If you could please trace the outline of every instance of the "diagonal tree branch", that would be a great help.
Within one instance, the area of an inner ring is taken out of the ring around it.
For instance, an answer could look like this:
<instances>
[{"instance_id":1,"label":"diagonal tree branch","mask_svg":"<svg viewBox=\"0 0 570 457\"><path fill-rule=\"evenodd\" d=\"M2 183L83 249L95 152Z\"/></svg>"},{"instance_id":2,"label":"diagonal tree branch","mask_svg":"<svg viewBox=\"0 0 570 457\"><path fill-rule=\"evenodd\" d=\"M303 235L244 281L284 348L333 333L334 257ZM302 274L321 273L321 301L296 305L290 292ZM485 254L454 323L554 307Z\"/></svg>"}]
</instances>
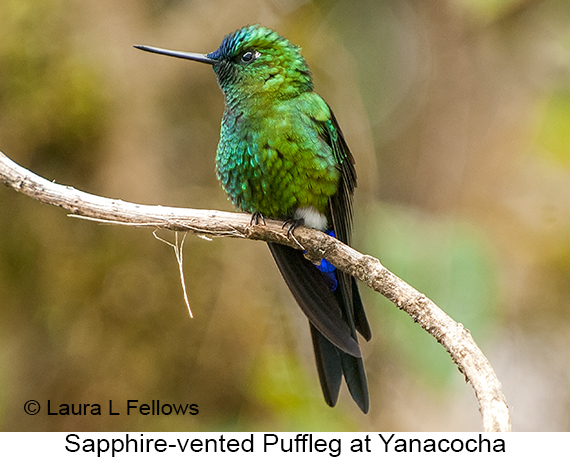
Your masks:
<instances>
[{"instance_id":1,"label":"diagonal tree branch","mask_svg":"<svg viewBox=\"0 0 570 457\"><path fill-rule=\"evenodd\" d=\"M201 236L214 237L223 236L275 242L306 250L308 258L317 259L324 258L342 270L352 275L383 295L408 314L446 349L454 362L474 389L479 404L484 431L511 431L509 411L501 384L487 359L478 347L467 329L460 323L456 322L435 305L432 301L385 268L376 258L362 254L339 241L317 230L301 227L295 229L294 236L288 237L287 230L282 228L282 221L266 220L266 224L251 225L251 216L247 214L171 207L141 205L94 195L49 181L18 165L0 152L0 181L17 191L44 203L61 207L76 216L107 223L185 231Z\"/></svg>"}]
</instances>

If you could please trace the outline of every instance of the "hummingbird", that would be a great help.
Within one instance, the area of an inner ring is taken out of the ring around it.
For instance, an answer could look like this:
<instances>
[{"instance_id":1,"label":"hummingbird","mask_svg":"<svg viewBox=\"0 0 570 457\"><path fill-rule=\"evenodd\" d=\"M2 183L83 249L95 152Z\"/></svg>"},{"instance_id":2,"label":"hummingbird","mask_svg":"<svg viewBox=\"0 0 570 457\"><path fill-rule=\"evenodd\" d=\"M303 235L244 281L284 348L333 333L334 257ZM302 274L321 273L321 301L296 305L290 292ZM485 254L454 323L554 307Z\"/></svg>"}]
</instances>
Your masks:
<instances>
[{"instance_id":1,"label":"hummingbird","mask_svg":"<svg viewBox=\"0 0 570 457\"><path fill-rule=\"evenodd\" d=\"M226 35L217 50L206 54L175 51L148 46L136 45L141 50L203 63L211 65L224 96L225 105L216 157L216 172L224 190L237 209L252 214L252 223L268 218L282 220L292 228L303 225L320 230L348 244L350 240L352 221L352 200L357 181L354 160L331 108L313 89L312 75L298 47L271 29L258 25L250 25ZM304 256L303 251L275 243L267 244L282 275L299 306L308 319L318 374L325 401L331 408L337 403L343 375L353 400L365 414L369 410L369 399L367 381L357 335L357 330L367 341L372 337L355 278L337 269L324 258L315 264Z\"/></svg>"}]
</instances>

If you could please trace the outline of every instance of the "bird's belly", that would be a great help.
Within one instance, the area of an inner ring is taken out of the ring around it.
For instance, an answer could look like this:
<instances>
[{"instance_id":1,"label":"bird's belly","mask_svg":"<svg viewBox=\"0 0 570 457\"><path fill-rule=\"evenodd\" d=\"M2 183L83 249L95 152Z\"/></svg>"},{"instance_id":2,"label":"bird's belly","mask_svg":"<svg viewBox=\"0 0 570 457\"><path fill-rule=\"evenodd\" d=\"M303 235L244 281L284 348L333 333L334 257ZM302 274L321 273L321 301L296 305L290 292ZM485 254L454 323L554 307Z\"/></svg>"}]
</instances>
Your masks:
<instances>
[{"instance_id":1,"label":"bird's belly","mask_svg":"<svg viewBox=\"0 0 570 457\"><path fill-rule=\"evenodd\" d=\"M339 177L337 168L329 166L323 158L308 154L288 154L271 147L258 147L254 144L247 144L240 148L231 148L220 142L217 157L217 173L224 189L235 206L243 211L262 214L267 217L285 219L293 218L298 208L312 207L316 212L326 213L328 198L336 192Z\"/></svg>"}]
</instances>

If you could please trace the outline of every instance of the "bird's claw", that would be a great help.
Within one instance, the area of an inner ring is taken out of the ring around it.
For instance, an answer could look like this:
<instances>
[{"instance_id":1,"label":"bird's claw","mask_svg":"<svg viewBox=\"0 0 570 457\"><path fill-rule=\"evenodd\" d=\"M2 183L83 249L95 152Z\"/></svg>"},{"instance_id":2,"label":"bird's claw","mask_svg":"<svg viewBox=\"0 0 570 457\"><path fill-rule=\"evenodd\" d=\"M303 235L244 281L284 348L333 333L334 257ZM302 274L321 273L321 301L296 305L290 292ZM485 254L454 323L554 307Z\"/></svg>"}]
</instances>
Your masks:
<instances>
[{"instance_id":1,"label":"bird's claw","mask_svg":"<svg viewBox=\"0 0 570 457\"><path fill-rule=\"evenodd\" d=\"M291 220L287 220L283 223L282 227L284 230L287 226L288 227L287 232L287 236L290 237L293 235L295 229L300 226L304 224L304 220L302 219L289 219Z\"/></svg>"},{"instance_id":2,"label":"bird's claw","mask_svg":"<svg viewBox=\"0 0 570 457\"><path fill-rule=\"evenodd\" d=\"M264 224L262 225L266 225L265 219L262 213L258 212L254 212L251 217L250 224L251 225L259 225L260 221Z\"/></svg>"}]
</instances>

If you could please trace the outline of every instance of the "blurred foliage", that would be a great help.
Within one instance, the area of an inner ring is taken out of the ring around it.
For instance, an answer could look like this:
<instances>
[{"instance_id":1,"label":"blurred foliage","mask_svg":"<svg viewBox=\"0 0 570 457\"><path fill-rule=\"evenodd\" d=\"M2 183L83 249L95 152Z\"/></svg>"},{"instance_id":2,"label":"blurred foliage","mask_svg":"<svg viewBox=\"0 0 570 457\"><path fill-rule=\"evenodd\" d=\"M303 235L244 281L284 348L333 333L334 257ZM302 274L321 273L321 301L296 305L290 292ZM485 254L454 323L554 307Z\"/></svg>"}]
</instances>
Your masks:
<instances>
[{"instance_id":1,"label":"blurred foliage","mask_svg":"<svg viewBox=\"0 0 570 457\"><path fill-rule=\"evenodd\" d=\"M61 0L43 0L39 2L23 2L15 0L5 0L0 7L2 22L0 33L0 108L4 114L0 128L4 148L29 156L30 163L46 168L50 172L64 173L66 177L76 176L88 177L97 163L106 103L104 93L101 89L95 66L90 65L71 49L70 36L74 27L61 12L65 5Z\"/></svg>"},{"instance_id":2,"label":"blurred foliage","mask_svg":"<svg viewBox=\"0 0 570 457\"><path fill-rule=\"evenodd\" d=\"M537 140L538 151L567 168L570 168L570 129L568 123L570 116L570 85L562 92L554 92L546 103L545 111L541 123Z\"/></svg>"},{"instance_id":3,"label":"blurred foliage","mask_svg":"<svg viewBox=\"0 0 570 457\"><path fill-rule=\"evenodd\" d=\"M360 234L366 247L365 251L381 259L384 265L437 303L445 312L470 330L476 340L484 345L491 344L497 320L498 306L500 302L497 284L497 269L493 251L485 235L477 232L474 226L464 221L458 221L419 213L408 208L379 205L365 210L366 221L361 216L357 221L363 229ZM389 353L401 358L402 365L411 371L410 376L418 377L434 389L446 392L458 369L450 361L449 356L442 347L434 343L432 337L424 332L419 332L408 316L403 314L393 306L386 306L387 300L382 297L375 296L376 306L370 311L377 315L379 322L391 322L388 326L382 328L383 343L388 346Z\"/></svg>"},{"instance_id":4,"label":"blurred foliage","mask_svg":"<svg viewBox=\"0 0 570 457\"><path fill-rule=\"evenodd\" d=\"M359 180L355 204L355 247L374 256L469 329L498 373L510 405L515 430L570 430L570 322L569 318L570 274L570 4L565 0L375 0L151 1L4 0L0 5L0 149L17 162L50 179L99 194L145 203L231 210L215 178L213 161L224 100L209 67L137 52L131 44L140 43L199 52L213 51L226 33L256 21L274 28L301 46L314 75L316 87L333 108L356 158ZM105 226L66 217L60 209L44 206L7 189L0 189L0 430L288 430L479 430L480 420L474 396L443 349L391 303L362 287L374 337L363 348L371 392L371 412L363 417L344 388L337 408L326 407L320 392L305 318L298 310L263 244L228 239L209 242L191 237L186 241L184 267L194 320L186 315L173 250L154 239L150 230ZM199 404L198 416L127 416L123 406L130 400ZM124 409L121 416L46 416L47 399L53 403L112 403ZM41 402L43 410L38 416L25 416L22 404L31 398Z\"/></svg>"}]
</instances>

